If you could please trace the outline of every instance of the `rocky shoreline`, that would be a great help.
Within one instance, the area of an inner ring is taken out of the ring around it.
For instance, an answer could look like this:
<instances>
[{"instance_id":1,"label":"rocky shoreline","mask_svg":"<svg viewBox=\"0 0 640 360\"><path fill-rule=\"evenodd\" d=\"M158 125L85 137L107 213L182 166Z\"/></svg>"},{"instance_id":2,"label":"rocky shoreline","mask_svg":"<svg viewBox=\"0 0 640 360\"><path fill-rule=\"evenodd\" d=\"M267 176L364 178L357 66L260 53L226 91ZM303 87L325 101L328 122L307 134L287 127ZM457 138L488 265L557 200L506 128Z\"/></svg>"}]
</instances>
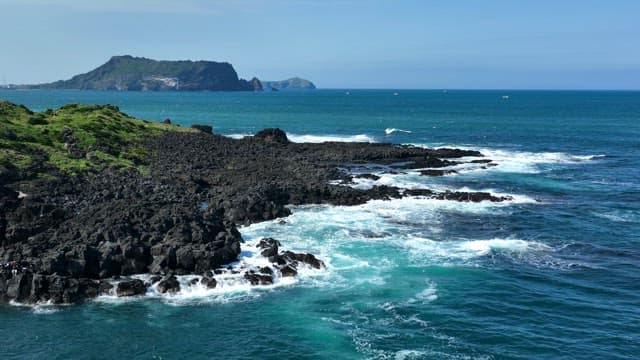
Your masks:
<instances>
[{"instance_id":1,"label":"rocky shoreline","mask_svg":"<svg viewBox=\"0 0 640 360\"><path fill-rule=\"evenodd\" d=\"M5 176L0 181L0 301L26 303L77 303L107 293L123 296L142 295L152 286L162 293L180 291L176 276L195 274L202 285L211 288L216 286L216 278L228 271L240 272L246 281L254 285L271 284L275 277L295 276L299 267L306 266L319 269L325 265L312 254L299 254L280 249L277 239L265 239L260 242L260 253L274 266L258 269L234 269L227 266L238 259L244 242L236 226L289 216L288 205L311 204L356 205L375 199L389 199L407 196L424 196L436 199L462 201L504 201L510 198L477 192L438 192L382 186L360 189L349 185L358 179L375 179L376 175L355 171L359 167L368 164L382 165L399 172L408 169L425 169L423 176L439 176L448 174L443 168L458 164L461 157L481 157L480 152L455 149L429 149L389 144L353 143L333 143L311 144L290 142L282 130L265 129L254 136L238 139L200 132L169 132L147 138L143 144L149 152L147 172L109 167L96 172L74 175L59 174L51 178L21 179L19 175ZM128 278L137 274L153 274L149 282ZM480 165L491 165L487 158Z\"/></svg>"}]
</instances>

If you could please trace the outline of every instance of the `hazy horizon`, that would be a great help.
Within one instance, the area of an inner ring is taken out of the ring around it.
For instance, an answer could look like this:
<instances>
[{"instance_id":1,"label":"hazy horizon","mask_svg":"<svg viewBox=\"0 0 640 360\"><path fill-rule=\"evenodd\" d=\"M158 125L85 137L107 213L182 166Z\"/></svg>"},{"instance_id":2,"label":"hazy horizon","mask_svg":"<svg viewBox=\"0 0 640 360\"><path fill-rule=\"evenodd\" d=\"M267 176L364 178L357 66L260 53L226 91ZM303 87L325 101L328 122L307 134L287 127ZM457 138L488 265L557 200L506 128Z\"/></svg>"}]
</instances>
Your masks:
<instances>
[{"instance_id":1,"label":"hazy horizon","mask_svg":"<svg viewBox=\"0 0 640 360\"><path fill-rule=\"evenodd\" d=\"M262 80L281 80L296 76L310 80L321 89L358 89L635 90L640 89L640 28L636 24L636 14L640 13L640 3L632 1L585 1L469 2L408 1L390 4L382 1L244 0L236 2L189 0L178 3L166 0L128 2L124 0L85 2L78 0L61 0L53 4L43 0L0 0L0 18L6 30L0 33L4 56L0 57L0 84L32 84L67 79L98 67L115 55L129 55L160 60L205 60L230 62L242 78L257 77Z\"/></svg>"}]
</instances>

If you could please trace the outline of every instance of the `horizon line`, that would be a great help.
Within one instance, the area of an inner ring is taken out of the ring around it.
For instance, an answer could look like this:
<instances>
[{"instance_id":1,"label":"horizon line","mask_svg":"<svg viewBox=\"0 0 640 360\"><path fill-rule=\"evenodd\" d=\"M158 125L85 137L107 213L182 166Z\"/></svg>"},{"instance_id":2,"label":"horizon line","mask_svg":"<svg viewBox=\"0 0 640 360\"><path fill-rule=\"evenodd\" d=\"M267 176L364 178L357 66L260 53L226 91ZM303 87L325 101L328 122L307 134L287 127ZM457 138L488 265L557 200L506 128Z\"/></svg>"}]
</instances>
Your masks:
<instances>
[{"instance_id":1,"label":"horizon line","mask_svg":"<svg viewBox=\"0 0 640 360\"><path fill-rule=\"evenodd\" d=\"M438 91L442 92L455 91L572 91L593 92L597 91L620 92L640 92L640 88L631 88L627 89L623 88L447 88L443 87L431 88L413 88L391 87L317 87L314 89L289 89L279 91L281 92L311 92L319 90L352 91L362 90L397 91ZM192 92L196 93L201 92L238 92L236 91L209 91L205 90L193 91L142 91L126 90L122 91L114 90L69 89L33 89L15 88L13 87L28 86L25 84L0 84L0 90L23 91L85 91L108 92L151 92L183 92L187 93ZM263 92L268 93L268 91Z\"/></svg>"}]
</instances>

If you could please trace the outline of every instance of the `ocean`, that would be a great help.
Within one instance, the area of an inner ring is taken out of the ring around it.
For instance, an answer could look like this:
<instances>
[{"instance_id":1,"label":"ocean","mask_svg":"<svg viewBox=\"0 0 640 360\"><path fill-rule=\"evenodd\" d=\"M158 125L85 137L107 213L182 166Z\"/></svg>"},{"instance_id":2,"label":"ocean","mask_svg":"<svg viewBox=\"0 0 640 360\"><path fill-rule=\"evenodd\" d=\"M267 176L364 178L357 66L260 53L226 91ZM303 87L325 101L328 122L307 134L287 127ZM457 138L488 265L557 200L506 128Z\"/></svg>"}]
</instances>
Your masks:
<instances>
[{"instance_id":1,"label":"ocean","mask_svg":"<svg viewBox=\"0 0 640 360\"><path fill-rule=\"evenodd\" d=\"M326 270L303 270L298 278L256 288L232 280L213 290L189 288L176 295L121 299L105 296L79 306L0 306L0 356L4 359L87 359L110 358L145 359L542 359L631 359L640 357L640 92L590 91L332 90L262 93L156 93L152 92L0 91L0 98L41 110L69 103L114 104L132 116L158 121L168 118L176 125L209 124L215 132L234 137L249 135L265 127L281 127L293 141L363 141L477 149L499 165L487 169L471 166L454 168L458 173L440 177L423 177L417 173L383 174L377 181L363 180L354 186L365 187L382 184L413 188L488 191L512 196L514 200L502 203L465 203L417 198L370 202L354 207L315 205L292 207L293 214L282 224L278 219L240 228L245 241L241 261L256 262L249 246L263 237L276 237L289 250L314 253L327 264Z\"/></svg>"}]
</instances>

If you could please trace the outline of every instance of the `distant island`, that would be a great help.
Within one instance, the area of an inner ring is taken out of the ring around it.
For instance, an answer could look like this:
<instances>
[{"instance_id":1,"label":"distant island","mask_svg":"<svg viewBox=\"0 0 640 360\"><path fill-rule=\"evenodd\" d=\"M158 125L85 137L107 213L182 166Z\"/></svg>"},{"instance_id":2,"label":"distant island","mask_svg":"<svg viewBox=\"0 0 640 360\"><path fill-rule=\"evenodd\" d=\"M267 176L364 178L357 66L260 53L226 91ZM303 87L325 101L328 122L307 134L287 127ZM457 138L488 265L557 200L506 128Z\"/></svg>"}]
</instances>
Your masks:
<instances>
[{"instance_id":1,"label":"distant island","mask_svg":"<svg viewBox=\"0 0 640 360\"><path fill-rule=\"evenodd\" d=\"M305 90L316 89L315 85L311 81L297 77L296 77L285 80L277 81L262 81L262 86L265 91L273 90L277 91L294 89L299 90Z\"/></svg>"},{"instance_id":2,"label":"distant island","mask_svg":"<svg viewBox=\"0 0 640 360\"><path fill-rule=\"evenodd\" d=\"M225 62L201 61L158 61L141 57L135 57L128 55L114 56L104 64L89 72L75 76L68 80L62 80L51 83L34 85L25 85L21 88L50 89L109 90L128 91L199 91L203 90L212 91L261 91L262 87L257 77L249 81L239 78L232 65Z\"/></svg>"},{"instance_id":3,"label":"distant island","mask_svg":"<svg viewBox=\"0 0 640 360\"><path fill-rule=\"evenodd\" d=\"M1 89L61 89L131 91L253 91L295 89L316 89L312 82L304 79L292 78L287 80L262 82L255 76L250 80L240 79L231 64L226 62L180 60L182 61L159 61L142 57L135 57L128 55L112 56L106 63L87 73L76 75L68 80L62 80L50 83L27 85L5 85Z\"/></svg>"}]
</instances>

